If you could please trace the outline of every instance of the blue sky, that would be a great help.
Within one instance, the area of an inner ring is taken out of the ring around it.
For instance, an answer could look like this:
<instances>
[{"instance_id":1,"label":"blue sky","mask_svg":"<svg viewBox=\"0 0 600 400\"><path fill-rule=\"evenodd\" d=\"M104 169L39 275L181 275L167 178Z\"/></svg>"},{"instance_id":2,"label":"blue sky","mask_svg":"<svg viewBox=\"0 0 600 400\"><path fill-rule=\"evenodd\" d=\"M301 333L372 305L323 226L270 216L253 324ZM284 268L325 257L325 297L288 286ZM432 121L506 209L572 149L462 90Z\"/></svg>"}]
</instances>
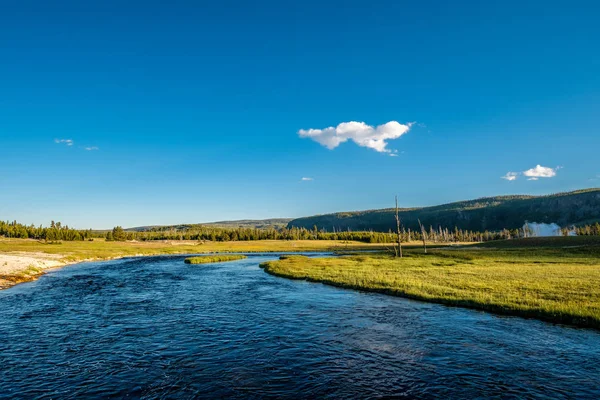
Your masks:
<instances>
[{"instance_id":1,"label":"blue sky","mask_svg":"<svg viewBox=\"0 0 600 400\"><path fill-rule=\"evenodd\" d=\"M229 219L303 216L327 212L390 207L397 193L402 206L423 206L498 194L542 194L600 186L600 50L600 7L597 2L511 1L498 2L304 1L292 5L279 1L172 1L35 2L3 1L0 20L0 218L38 224L56 220L80 228L202 222ZM375 128L391 121L399 123L387 130ZM335 128L304 135L309 129ZM353 120L367 125L340 125Z\"/></svg>"}]
</instances>

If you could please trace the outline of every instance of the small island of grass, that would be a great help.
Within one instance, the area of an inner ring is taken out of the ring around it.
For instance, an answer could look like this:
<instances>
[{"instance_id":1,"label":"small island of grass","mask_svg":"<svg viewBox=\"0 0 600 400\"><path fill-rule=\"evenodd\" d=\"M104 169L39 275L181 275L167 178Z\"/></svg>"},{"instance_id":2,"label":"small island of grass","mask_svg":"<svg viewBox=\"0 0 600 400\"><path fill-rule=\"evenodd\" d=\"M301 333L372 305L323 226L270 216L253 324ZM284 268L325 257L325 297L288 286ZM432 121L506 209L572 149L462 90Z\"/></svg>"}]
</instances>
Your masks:
<instances>
[{"instance_id":1,"label":"small island of grass","mask_svg":"<svg viewBox=\"0 0 600 400\"><path fill-rule=\"evenodd\" d=\"M244 255L209 255L207 256L190 257L185 259L185 263L190 264L196 264L217 263L222 262L233 261L248 258Z\"/></svg>"}]
</instances>

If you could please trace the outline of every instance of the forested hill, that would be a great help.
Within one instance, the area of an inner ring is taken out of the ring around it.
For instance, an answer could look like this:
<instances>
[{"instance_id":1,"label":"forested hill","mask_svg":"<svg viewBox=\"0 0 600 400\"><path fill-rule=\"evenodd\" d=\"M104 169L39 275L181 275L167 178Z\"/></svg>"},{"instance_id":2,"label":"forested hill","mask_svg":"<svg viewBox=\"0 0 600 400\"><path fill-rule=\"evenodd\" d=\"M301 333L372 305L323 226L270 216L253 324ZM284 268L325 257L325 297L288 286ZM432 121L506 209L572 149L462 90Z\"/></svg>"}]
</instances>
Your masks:
<instances>
[{"instance_id":1,"label":"forested hill","mask_svg":"<svg viewBox=\"0 0 600 400\"><path fill-rule=\"evenodd\" d=\"M210 226L228 228L255 228L259 229L276 228L282 228L286 226L291 220L291 218L271 218L273 219L257 220L242 220L226 221L222 221L206 223L202 225Z\"/></svg>"},{"instance_id":2,"label":"forested hill","mask_svg":"<svg viewBox=\"0 0 600 400\"><path fill-rule=\"evenodd\" d=\"M187 224L163 226L156 225L130 228L126 229L128 231L142 232L151 231L165 231L174 230L176 231L194 229L203 226L207 227L230 228L246 228L267 229L272 228L276 229L285 227L291 220L291 218L271 218L273 219L257 220L246 220L224 221L213 222L197 224Z\"/></svg>"},{"instance_id":3,"label":"forested hill","mask_svg":"<svg viewBox=\"0 0 600 400\"><path fill-rule=\"evenodd\" d=\"M543 223L556 223L561 226L574 225L600 221L600 188L543 196L500 196L453 203L430 207L401 209L399 213L404 229L419 230L418 219L426 228L433 227L479 231L495 231L505 229L515 229L523 226L525 221ZM371 230L383 232L395 229L394 209L386 209L351 212L343 212L295 219L289 222L288 228L295 227L313 229L315 225L320 230L332 231L349 230L356 231Z\"/></svg>"}]
</instances>

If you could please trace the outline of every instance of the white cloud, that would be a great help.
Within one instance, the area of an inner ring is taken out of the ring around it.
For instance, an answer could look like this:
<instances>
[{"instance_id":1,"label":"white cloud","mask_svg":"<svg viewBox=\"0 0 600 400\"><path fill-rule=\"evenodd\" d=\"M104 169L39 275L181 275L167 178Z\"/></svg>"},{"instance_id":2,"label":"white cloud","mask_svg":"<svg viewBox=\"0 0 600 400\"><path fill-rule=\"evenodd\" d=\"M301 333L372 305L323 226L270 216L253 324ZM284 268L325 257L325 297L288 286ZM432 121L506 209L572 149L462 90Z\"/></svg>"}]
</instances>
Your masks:
<instances>
[{"instance_id":1,"label":"white cloud","mask_svg":"<svg viewBox=\"0 0 600 400\"><path fill-rule=\"evenodd\" d=\"M89 147L85 147L83 148L87 151L94 151L99 150L99 148L95 146L91 146Z\"/></svg>"},{"instance_id":2,"label":"white cloud","mask_svg":"<svg viewBox=\"0 0 600 400\"><path fill-rule=\"evenodd\" d=\"M298 131L298 135L303 138L309 138L326 147L331 150L336 148L342 143L351 140L360 146L370 148L378 152L387 153L393 153L387 147L387 141L396 139L409 131L413 123L401 124L396 121L391 121L376 127L370 126L363 122L350 121L341 123L336 127L330 127L322 129L310 129L306 130L302 129Z\"/></svg>"},{"instance_id":3,"label":"white cloud","mask_svg":"<svg viewBox=\"0 0 600 400\"><path fill-rule=\"evenodd\" d=\"M64 144L68 146L72 146L74 144L73 140L69 139L55 139L54 142L58 144Z\"/></svg>"},{"instance_id":4,"label":"white cloud","mask_svg":"<svg viewBox=\"0 0 600 400\"><path fill-rule=\"evenodd\" d=\"M514 172L508 172L507 174L501 177L501 178L509 181L513 181L516 180L519 174L520 173Z\"/></svg>"},{"instance_id":5,"label":"white cloud","mask_svg":"<svg viewBox=\"0 0 600 400\"><path fill-rule=\"evenodd\" d=\"M536 167L523 172L523 175L528 177L532 180L536 180L540 178L551 178L556 176L556 171L561 167L554 168L544 167L538 164Z\"/></svg>"},{"instance_id":6,"label":"white cloud","mask_svg":"<svg viewBox=\"0 0 600 400\"><path fill-rule=\"evenodd\" d=\"M564 167L560 166L555 167L557 168L544 167L538 164L537 166L528 170L521 172L509 172L500 178L510 181L514 181L521 175L528 177L528 180L532 181L536 181L542 178L551 178L556 176L558 170Z\"/></svg>"},{"instance_id":7,"label":"white cloud","mask_svg":"<svg viewBox=\"0 0 600 400\"><path fill-rule=\"evenodd\" d=\"M302 176L301 181L313 181L314 179L310 177L303 177Z\"/></svg>"}]
</instances>

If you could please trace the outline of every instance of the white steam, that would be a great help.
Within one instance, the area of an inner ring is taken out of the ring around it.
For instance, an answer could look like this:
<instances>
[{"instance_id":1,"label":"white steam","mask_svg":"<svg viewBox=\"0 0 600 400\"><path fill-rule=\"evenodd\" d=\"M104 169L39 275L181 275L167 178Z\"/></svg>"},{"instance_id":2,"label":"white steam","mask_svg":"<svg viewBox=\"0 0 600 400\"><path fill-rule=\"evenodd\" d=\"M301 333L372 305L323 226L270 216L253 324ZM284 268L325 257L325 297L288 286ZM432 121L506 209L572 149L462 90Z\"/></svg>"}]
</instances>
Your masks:
<instances>
[{"instance_id":1,"label":"white steam","mask_svg":"<svg viewBox=\"0 0 600 400\"><path fill-rule=\"evenodd\" d=\"M563 236L563 232L560 226L555 223L548 224L542 223L532 223L526 222L523 227L523 230L526 237L544 237Z\"/></svg>"}]
</instances>

